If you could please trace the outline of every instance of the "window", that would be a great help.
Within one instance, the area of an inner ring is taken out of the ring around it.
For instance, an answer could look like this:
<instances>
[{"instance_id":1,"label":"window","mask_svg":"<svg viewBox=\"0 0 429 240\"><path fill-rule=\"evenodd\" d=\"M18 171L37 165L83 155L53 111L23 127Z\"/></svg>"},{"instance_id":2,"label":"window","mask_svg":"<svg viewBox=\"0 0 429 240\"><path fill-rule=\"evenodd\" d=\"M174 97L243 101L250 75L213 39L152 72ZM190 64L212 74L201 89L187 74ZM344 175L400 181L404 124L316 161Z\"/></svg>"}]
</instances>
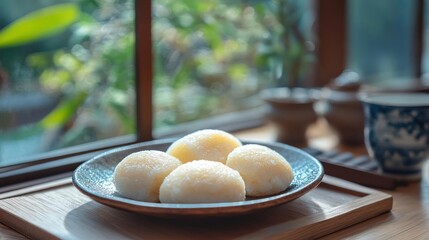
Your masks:
<instances>
[{"instance_id":1,"label":"window","mask_svg":"<svg viewBox=\"0 0 429 240\"><path fill-rule=\"evenodd\" d=\"M348 63L350 68L359 73L370 82L382 81L382 79L404 79L412 77L415 73L414 66L417 64L414 49L415 33L417 29L416 19L417 5L417 1L396 0L392 1L386 0L373 1L365 0L350 0L348 3L348 56Z\"/></svg>"},{"instance_id":2,"label":"window","mask_svg":"<svg viewBox=\"0 0 429 240\"><path fill-rule=\"evenodd\" d=\"M134 4L132 0L100 1L56 1L9 0L0 2L0 153L0 167L29 161L27 158L62 149L97 142L97 146L111 145L112 139L120 143L134 140L136 131L134 51L135 47L134 20ZM83 148L91 149L95 146L88 145Z\"/></svg>"},{"instance_id":3,"label":"window","mask_svg":"<svg viewBox=\"0 0 429 240\"><path fill-rule=\"evenodd\" d=\"M157 0L152 2L152 14L148 16L150 3L140 3L138 10L144 13L136 16L141 28L136 28L138 45L135 49L134 5L132 0L89 1L38 1L20 0L19 4L15 1L3 1L0 38L0 62L2 70L1 115L0 166L28 162L33 158L57 155L70 151L80 152L112 145L151 139L152 120L156 136L209 126L218 127L235 120L239 123L228 130L238 127L250 119L260 123L263 113L262 102L257 94L261 89L276 85L278 80L292 79L297 80L305 78L306 69L314 62L311 26L314 20L309 1L251 1L247 2L218 0L207 1L189 0L185 1ZM148 29L144 29L152 20L154 67L151 73L151 49L147 49ZM286 66L292 58L299 59L300 65L292 77ZM136 86L134 82L136 68L141 74ZM224 119L220 122L211 120L220 115ZM239 111L241 119L233 114ZM154 113L150 113L152 100ZM138 58L134 60L134 48Z\"/></svg>"},{"instance_id":4,"label":"window","mask_svg":"<svg viewBox=\"0 0 429 240\"><path fill-rule=\"evenodd\" d=\"M317 73L319 80L318 84L326 84L347 68L359 73L364 83L381 87L408 87L417 86L423 82L420 78L423 72L427 72L427 54L423 54L425 36L423 30L427 6L424 0L410 1L399 0L385 1L350 0L346 1L342 0L324 1L318 0L318 28L317 32L318 38L318 69Z\"/></svg>"}]
</instances>

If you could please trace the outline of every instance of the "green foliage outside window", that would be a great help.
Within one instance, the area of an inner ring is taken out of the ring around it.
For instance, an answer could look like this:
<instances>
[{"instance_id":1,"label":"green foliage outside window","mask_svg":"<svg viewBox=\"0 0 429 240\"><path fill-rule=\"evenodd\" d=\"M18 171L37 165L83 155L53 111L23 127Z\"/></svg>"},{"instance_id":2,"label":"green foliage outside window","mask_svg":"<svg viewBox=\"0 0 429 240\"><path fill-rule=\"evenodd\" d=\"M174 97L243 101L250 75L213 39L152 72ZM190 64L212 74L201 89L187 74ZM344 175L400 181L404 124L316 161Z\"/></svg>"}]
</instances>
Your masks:
<instances>
[{"instance_id":1,"label":"green foliage outside window","mask_svg":"<svg viewBox=\"0 0 429 240\"><path fill-rule=\"evenodd\" d=\"M280 0L272 1L249 0L245 1L209 1L189 0L185 1L163 0L154 2L154 20L153 24L154 44L156 53L155 64L156 79L155 84L155 98L157 118L155 122L157 127L172 125L218 114L253 108L262 104L257 95L261 89L272 86L299 86L313 58L309 33L302 30L305 29L303 18L311 16L307 1Z\"/></svg>"},{"instance_id":2,"label":"green foliage outside window","mask_svg":"<svg viewBox=\"0 0 429 240\"><path fill-rule=\"evenodd\" d=\"M129 0L88 0L51 2L55 5L40 7L33 1L21 0L9 4L25 1L34 5L34 9L10 22L0 30L0 76L3 81L0 97L5 94L40 92L50 97L56 102L46 114L32 122L17 126L8 124L8 112L0 112L4 122L0 121L0 152L2 143L23 139L33 134L41 135L38 144L44 147L41 152L122 135L135 133L134 46L134 3ZM261 100L256 96L261 89L278 84L296 86L313 58L307 41L308 35L303 33L302 18L308 15L302 10L308 7L300 1L283 0L263 1L254 0L236 1L215 0L211 1L189 0L184 1L168 0L153 1L153 20L152 24L154 53L154 94L155 128L162 128L225 113L254 108L261 105Z\"/></svg>"}]
</instances>

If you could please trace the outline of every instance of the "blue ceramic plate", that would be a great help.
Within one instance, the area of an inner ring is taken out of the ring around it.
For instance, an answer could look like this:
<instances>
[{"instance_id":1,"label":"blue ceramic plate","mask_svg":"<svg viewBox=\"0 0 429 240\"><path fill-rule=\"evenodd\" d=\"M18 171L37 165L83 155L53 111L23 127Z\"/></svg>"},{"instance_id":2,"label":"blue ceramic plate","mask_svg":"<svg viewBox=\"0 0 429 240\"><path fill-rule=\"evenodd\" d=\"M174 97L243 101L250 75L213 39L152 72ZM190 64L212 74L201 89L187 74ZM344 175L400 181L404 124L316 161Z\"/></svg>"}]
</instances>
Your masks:
<instances>
[{"instance_id":1,"label":"blue ceramic plate","mask_svg":"<svg viewBox=\"0 0 429 240\"><path fill-rule=\"evenodd\" d=\"M81 192L98 202L112 207L148 215L169 217L192 216L225 216L249 213L255 211L286 203L295 199L303 195L318 186L323 177L323 170L322 166L318 160L301 150L284 144L276 143L249 142L243 141L243 145L252 143L266 146L276 151L285 157L292 166L294 174L294 178L291 184L286 190L275 195L259 198L249 198L244 201L236 202L193 204L173 204L146 202L134 200L123 197L117 193L113 184L112 179L113 173L116 166L124 157L134 152L144 150L158 150L165 151L174 140L169 139L141 143L120 148L115 149L95 157L79 166L75 171L73 177L73 183Z\"/></svg>"}]
</instances>

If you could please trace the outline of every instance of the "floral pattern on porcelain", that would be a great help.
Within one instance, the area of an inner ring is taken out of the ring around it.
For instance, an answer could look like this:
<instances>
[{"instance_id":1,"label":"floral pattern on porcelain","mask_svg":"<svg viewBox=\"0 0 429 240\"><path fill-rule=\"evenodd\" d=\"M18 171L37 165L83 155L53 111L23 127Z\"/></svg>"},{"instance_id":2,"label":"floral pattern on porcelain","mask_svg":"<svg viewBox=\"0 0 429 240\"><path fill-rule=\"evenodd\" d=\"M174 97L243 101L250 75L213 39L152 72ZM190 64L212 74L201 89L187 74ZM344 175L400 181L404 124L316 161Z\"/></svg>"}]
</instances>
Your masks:
<instances>
[{"instance_id":1,"label":"floral pattern on porcelain","mask_svg":"<svg viewBox=\"0 0 429 240\"><path fill-rule=\"evenodd\" d=\"M378 160L379 163L385 172L411 174L420 172L422 163L429 158L429 107L403 107L385 106L369 103L365 103L366 122L365 131L365 141L371 156Z\"/></svg>"}]
</instances>

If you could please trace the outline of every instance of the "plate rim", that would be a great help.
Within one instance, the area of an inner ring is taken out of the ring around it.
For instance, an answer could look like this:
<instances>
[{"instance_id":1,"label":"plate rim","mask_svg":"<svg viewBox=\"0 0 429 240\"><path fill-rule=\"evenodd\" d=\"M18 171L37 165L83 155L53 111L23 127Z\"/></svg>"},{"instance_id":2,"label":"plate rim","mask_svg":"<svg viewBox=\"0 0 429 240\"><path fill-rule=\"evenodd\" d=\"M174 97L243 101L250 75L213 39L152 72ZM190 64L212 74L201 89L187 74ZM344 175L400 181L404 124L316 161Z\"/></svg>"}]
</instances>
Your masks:
<instances>
[{"instance_id":1,"label":"plate rim","mask_svg":"<svg viewBox=\"0 0 429 240\"><path fill-rule=\"evenodd\" d=\"M114 197L89 190L83 184L78 181L76 176L83 167L94 162L102 160L104 156L134 148L146 147L152 145L170 144L178 138L168 138L137 143L109 150L95 156L79 165L74 171L72 177L72 183L80 192L89 197L95 201L111 207L129 211L136 212L148 215L163 216L188 216L193 215L197 216L224 215L252 212L257 210L275 206L292 201L304 195L318 186L322 181L324 174L324 169L321 163L314 157L299 148L282 143L276 142L265 142L239 139L243 144L260 144L266 146L273 146L287 149L288 150L298 152L316 164L318 168L319 172L317 176L313 181L294 191L290 192L286 190L281 193L243 201L235 202L211 203L158 203L135 200L119 196Z\"/></svg>"}]
</instances>

